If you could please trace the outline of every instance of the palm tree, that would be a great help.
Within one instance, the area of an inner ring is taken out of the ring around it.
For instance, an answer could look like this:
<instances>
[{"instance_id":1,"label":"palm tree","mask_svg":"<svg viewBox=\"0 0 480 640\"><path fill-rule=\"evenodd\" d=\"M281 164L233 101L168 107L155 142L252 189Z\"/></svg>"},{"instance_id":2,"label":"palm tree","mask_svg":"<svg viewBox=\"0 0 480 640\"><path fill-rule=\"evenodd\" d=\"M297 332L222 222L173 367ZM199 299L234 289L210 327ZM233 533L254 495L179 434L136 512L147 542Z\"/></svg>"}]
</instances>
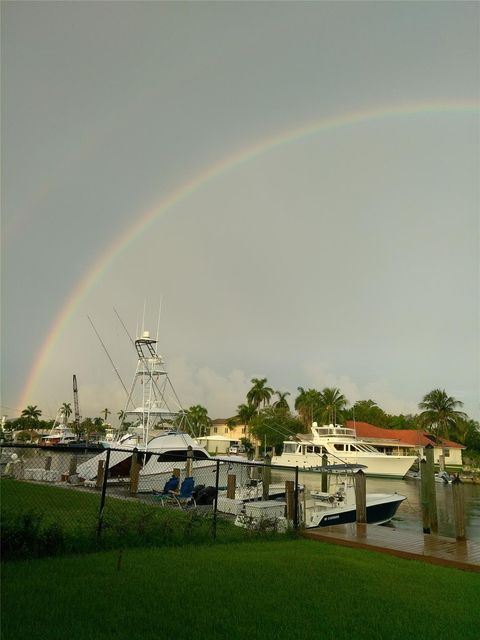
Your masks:
<instances>
[{"instance_id":1,"label":"palm tree","mask_svg":"<svg viewBox=\"0 0 480 640\"><path fill-rule=\"evenodd\" d=\"M103 413L104 417L104 423L108 422L107 421L107 418L110 413L111 415L111 411L107 408L105 408L102 413Z\"/></svg>"},{"instance_id":2,"label":"palm tree","mask_svg":"<svg viewBox=\"0 0 480 640\"><path fill-rule=\"evenodd\" d=\"M342 411L346 408L348 401L338 388L324 388L321 393L320 404L320 417L323 423L331 423L335 424L342 419Z\"/></svg>"},{"instance_id":3,"label":"palm tree","mask_svg":"<svg viewBox=\"0 0 480 640\"><path fill-rule=\"evenodd\" d=\"M290 395L290 393L289 392L285 392L275 391L275 393L278 397L278 400L274 402L273 407L279 410L285 411L289 411L289 406L286 397Z\"/></svg>"},{"instance_id":4,"label":"palm tree","mask_svg":"<svg viewBox=\"0 0 480 640\"><path fill-rule=\"evenodd\" d=\"M299 415L302 422L308 430L311 426L315 415L318 411L321 399L321 393L314 389L305 390L302 386L297 388L299 394L295 400L294 406Z\"/></svg>"},{"instance_id":5,"label":"palm tree","mask_svg":"<svg viewBox=\"0 0 480 640\"><path fill-rule=\"evenodd\" d=\"M38 422L39 419L42 413L42 411L36 406L38 405L28 405L27 408L22 411L21 416Z\"/></svg>"},{"instance_id":6,"label":"palm tree","mask_svg":"<svg viewBox=\"0 0 480 640\"><path fill-rule=\"evenodd\" d=\"M211 423L211 419L208 416L208 410L204 407L200 405L194 405L187 410L186 420L191 432L191 434L197 437L201 437L205 435L207 430Z\"/></svg>"},{"instance_id":7,"label":"palm tree","mask_svg":"<svg viewBox=\"0 0 480 640\"><path fill-rule=\"evenodd\" d=\"M435 389L424 396L423 400L418 405L421 410L420 417L423 424L433 430L436 435L449 439L449 431L451 427L456 427L458 420L466 419L467 415L457 409L463 406L462 402L448 395L445 390Z\"/></svg>"},{"instance_id":8,"label":"palm tree","mask_svg":"<svg viewBox=\"0 0 480 640\"><path fill-rule=\"evenodd\" d=\"M63 421L65 426L66 425L68 421L68 419L72 413L71 403L63 403L61 408L61 412L63 416Z\"/></svg>"},{"instance_id":9,"label":"palm tree","mask_svg":"<svg viewBox=\"0 0 480 640\"><path fill-rule=\"evenodd\" d=\"M252 378L250 383L254 384L247 394L247 399L248 403L253 405L257 410L263 402L264 407L268 405L272 396L274 392L273 388L266 386L267 378Z\"/></svg>"},{"instance_id":10,"label":"palm tree","mask_svg":"<svg viewBox=\"0 0 480 640\"><path fill-rule=\"evenodd\" d=\"M237 418L240 424L244 424L246 429L245 434L246 438L249 438L249 430L251 421L257 413L257 410L255 406L251 404L240 404L237 409Z\"/></svg>"}]
</instances>

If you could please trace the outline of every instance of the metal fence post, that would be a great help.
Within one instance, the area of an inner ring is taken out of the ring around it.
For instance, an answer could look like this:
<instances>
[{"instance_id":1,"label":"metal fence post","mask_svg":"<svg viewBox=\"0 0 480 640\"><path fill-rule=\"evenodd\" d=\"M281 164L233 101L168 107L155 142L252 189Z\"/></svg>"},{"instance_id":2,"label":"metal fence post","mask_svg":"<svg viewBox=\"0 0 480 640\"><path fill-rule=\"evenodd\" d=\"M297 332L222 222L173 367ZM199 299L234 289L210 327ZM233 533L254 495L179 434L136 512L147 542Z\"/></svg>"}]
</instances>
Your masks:
<instances>
[{"instance_id":1,"label":"metal fence post","mask_svg":"<svg viewBox=\"0 0 480 640\"><path fill-rule=\"evenodd\" d=\"M97 532L97 537L99 537L101 533L105 501L107 482L109 467L111 448L107 448L106 457L104 469L104 473L102 487L99 516Z\"/></svg>"},{"instance_id":2,"label":"metal fence post","mask_svg":"<svg viewBox=\"0 0 480 640\"><path fill-rule=\"evenodd\" d=\"M295 487L294 494L295 498L294 505L294 528L297 529L299 528L299 486L298 482L299 476L299 469L297 465L295 468Z\"/></svg>"},{"instance_id":3,"label":"metal fence post","mask_svg":"<svg viewBox=\"0 0 480 640\"><path fill-rule=\"evenodd\" d=\"M215 486L214 509L212 525L212 535L213 541L216 541L217 525L217 512L218 502L219 480L220 462L218 459L216 462L216 469Z\"/></svg>"}]
</instances>

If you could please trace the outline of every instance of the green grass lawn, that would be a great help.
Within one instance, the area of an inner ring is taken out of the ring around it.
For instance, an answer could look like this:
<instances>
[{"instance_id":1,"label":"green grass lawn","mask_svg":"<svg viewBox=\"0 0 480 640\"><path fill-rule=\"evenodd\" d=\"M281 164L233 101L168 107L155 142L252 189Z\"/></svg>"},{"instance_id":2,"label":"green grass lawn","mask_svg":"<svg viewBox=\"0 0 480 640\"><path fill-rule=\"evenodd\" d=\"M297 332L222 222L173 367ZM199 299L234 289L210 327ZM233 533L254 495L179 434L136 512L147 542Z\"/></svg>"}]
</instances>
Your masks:
<instances>
[{"instance_id":1,"label":"green grass lawn","mask_svg":"<svg viewBox=\"0 0 480 640\"><path fill-rule=\"evenodd\" d=\"M107 496L103 516L101 536L97 537L100 501L100 494L9 479L2 479L0 485L1 489L2 537L3 557L7 559L33 557L58 553L84 552L111 548L139 546L167 546L192 543L211 543L213 534L213 512L205 514L192 510L186 512L176 509L162 507L159 503L146 504L142 502L121 499ZM216 531L217 542L240 541L249 537L249 533L218 517Z\"/></svg>"},{"instance_id":2,"label":"green grass lawn","mask_svg":"<svg viewBox=\"0 0 480 640\"><path fill-rule=\"evenodd\" d=\"M479 607L480 580L479 575L364 551L348 549L305 539L209 546L124 550L118 569L119 551L7 563L3 564L2 615L2 640L90 640L94 638L122 640L160 640L164 638L192 639L213 638L233 640L251 637L269 640L362 638L388 640L412 638L478 640L480 633Z\"/></svg>"}]
</instances>

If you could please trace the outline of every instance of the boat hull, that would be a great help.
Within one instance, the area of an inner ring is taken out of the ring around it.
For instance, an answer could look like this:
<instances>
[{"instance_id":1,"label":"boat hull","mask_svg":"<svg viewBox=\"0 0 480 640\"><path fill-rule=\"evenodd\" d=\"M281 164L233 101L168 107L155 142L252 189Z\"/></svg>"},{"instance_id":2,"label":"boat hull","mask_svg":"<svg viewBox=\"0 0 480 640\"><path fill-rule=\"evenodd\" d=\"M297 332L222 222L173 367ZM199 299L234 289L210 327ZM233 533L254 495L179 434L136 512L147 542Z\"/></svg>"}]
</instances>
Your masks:
<instances>
[{"instance_id":1,"label":"boat hull","mask_svg":"<svg viewBox=\"0 0 480 640\"><path fill-rule=\"evenodd\" d=\"M401 503L406 499L405 496L396 495L385 498L376 499L368 503L366 508L367 524L383 524L390 521L396 513ZM348 524L356 522L356 508L354 504L350 506L325 509L325 513L318 513L313 515L311 521L306 526L306 528L316 528L342 524Z\"/></svg>"},{"instance_id":2,"label":"boat hull","mask_svg":"<svg viewBox=\"0 0 480 640\"><path fill-rule=\"evenodd\" d=\"M407 456L373 456L343 456L342 463L361 465L365 467L363 470L366 476L373 477L380 477L396 479L402 479L415 461L415 458ZM272 458L272 465L290 467L297 467L301 470L318 472L322 471L318 456L311 456L293 455L285 456L284 454ZM339 462L334 459L329 459L326 464L334 464Z\"/></svg>"}]
</instances>

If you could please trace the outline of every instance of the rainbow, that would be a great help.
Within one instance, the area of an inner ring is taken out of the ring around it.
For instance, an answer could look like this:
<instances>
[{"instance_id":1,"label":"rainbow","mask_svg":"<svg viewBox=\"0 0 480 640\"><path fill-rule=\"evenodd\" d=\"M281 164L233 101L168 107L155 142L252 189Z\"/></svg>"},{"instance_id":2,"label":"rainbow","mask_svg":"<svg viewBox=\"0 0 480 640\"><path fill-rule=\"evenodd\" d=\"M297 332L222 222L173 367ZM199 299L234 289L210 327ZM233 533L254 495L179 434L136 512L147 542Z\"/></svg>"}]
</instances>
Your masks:
<instances>
[{"instance_id":1,"label":"rainbow","mask_svg":"<svg viewBox=\"0 0 480 640\"><path fill-rule=\"evenodd\" d=\"M94 285L123 250L143 233L160 217L166 214L177 204L193 195L196 191L223 174L268 152L306 137L341 128L355 126L370 122L417 116L456 115L479 115L479 103L472 100L457 101L427 102L406 104L372 109L323 118L309 123L303 126L289 129L265 139L247 148L243 148L213 164L191 178L136 218L136 222L116 238L98 258L91 268L86 272L74 288L61 309L37 353L16 407L24 408L29 402L37 380L46 367L53 347L77 307Z\"/></svg>"}]
</instances>

